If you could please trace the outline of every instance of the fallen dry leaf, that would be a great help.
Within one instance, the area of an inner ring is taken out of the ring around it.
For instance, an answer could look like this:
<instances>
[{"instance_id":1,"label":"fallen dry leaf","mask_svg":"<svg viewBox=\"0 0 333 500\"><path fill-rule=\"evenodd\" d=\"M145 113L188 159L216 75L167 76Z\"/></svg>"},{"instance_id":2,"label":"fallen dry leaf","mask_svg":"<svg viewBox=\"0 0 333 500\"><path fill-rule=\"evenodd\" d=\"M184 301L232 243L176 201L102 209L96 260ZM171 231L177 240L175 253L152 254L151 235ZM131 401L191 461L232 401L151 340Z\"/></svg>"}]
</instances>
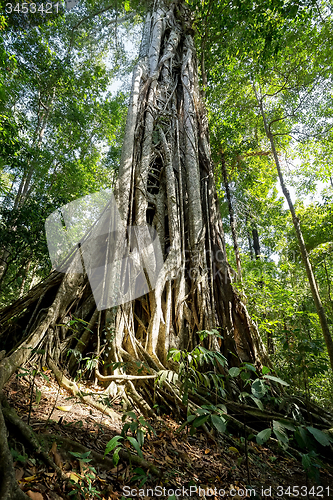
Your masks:
<instances>
[{"instance_id":1,"label":"fallen dry leaf","mask_svg":"<svg viewBox=\"0 0 333 500\"><path fill-rule=\"evenodd\" d=\"M65 412L69 412L71 410L72 406L72 405L70 406L58 406L56 407L57 409Z\"/></svg>"},{"instance_id":2,"label":"fallen dry leaf","mask_svg":"<svg viewBox=\"0 0 333 500\"><path fill-rule=\"evenodd\" d=\"M55 451L53 454L55 464L59 467L62 468L62 465L63 461L61 456L58 451Z\"/></svg>"},{"instance_id":3,"label":"fallen dry leaf","mask_svg":"<svg viewBox=\"0 0 333 500\"><path fill-rule=\"evenodd\" d=\"M42 494L38 492L35 492L30 490L26 493L28 497L29 497L33 500L44 500Z\"/></svg>"},{"instance_id":4,"label":"fallen dry leaf","mask_svg":"<svg viewBox=\"0 0 333 500\"><path fill-rule=\"evenodd\" d=\"M70 475L70 480L72 480L76 483L78 483L78 481L82 478L75 473L73 471Z\"/></svg>"},{"instance_id":5,"label":"fallen dry leaf","mask_svg":"<svg viewBox=\"0 0 333 500\"><path fill-rule=\"evenodd\" d=\"M22 480L25 482L30 482L36 479L36 476L35 475L33 476L26 477Z\"/></svg>"},{"instance_id":6,"label":"fallen dry leaf","mask_svg":"<svg viewBox=\"0 0 333 500\"><path fill-rule=\"evenodd\" d=\"M21 469L15 469L15 476L17 481L20 481L22 478L24 474L24 469L20 468Z\"/></svg>"}]
</instances>

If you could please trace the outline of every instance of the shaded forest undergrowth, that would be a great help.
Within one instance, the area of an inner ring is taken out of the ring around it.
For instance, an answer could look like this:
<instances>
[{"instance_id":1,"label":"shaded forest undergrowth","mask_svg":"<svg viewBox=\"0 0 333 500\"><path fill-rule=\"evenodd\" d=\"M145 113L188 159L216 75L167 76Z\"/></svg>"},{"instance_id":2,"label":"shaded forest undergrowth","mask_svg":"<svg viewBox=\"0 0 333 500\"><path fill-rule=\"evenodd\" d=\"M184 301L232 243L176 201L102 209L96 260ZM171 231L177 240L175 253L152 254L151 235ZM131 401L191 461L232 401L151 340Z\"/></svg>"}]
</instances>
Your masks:
<instances>
[{"instance_id":1,"label":"shaded forest undergrowth","mask_svg":"<svg viewBox=\"0 0 333 500\"><path fill-rule=\"evenodd\" d=\"M51 371L46 369L35 375L33 386L30 374L21 370L21 376L14 375L4 388L3 411L9 433L9 446L13 458L16 478L21 489L33 500L58 500L67 498L112 500L124 497L145 499L158 497L174 499L173 491L181 490L180 498L191 492L192 498L199 498L199 494L194 492L194 487L201 488L201 498L209 497L238 499L248 497L262 499L291 498L299 486L299 495L295 498L330 498L333 490L333 458L315 456L312 462L312 469L306 474L299 457L295 460L289 452L278 446L259 445L253 441L245 441L243 432L226 431L223 435L198 426L195 435L185 429L179 431L180 422L167 415L147 420L132 411L125 413L119 397L109 401L114 413L106 415L76 398L58 385ZM101 389L94 385L87 386L79 385L81 393L98 393ZM130 439L118 438L124 428L124 421L131 423L132 428L128 430ZM131 439L134 435L141 446L136 450ZM116 467L113 455L115 451L120 458ZM252 422L247 414L244 425L251 426ZM238 420L243 418L234 411L230 411ZM103 458L107 445L111 451Z\"/></svg>"}]
</instances>

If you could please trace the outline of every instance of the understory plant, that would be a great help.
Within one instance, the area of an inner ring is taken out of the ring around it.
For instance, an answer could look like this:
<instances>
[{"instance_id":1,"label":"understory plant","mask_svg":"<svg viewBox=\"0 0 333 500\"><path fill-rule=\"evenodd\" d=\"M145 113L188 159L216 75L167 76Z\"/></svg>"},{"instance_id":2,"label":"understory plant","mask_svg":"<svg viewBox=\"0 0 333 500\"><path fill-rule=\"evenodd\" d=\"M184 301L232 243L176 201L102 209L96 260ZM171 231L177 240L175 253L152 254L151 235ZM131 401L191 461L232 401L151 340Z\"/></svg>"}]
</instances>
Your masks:
<instances>
[{"instance_id":1,"label":"understory plant","mask_svg":"<svg viewBox=\"0 0 333 500\"><path fill-rule=\"evenodd\" d=\"M124 424L120 435L115 436L107 443L104 455L105 456L109 453L114 452L112 457L114 465L117 466L119 462L120 456L119 457L120 450L127 450L128 446L136 452L140 458L143 458L142 449L144 442L146 433L151 436L156 434L155 429L142 416L138 416L132 411L128 411L121 417ZM140 486L144 484L149 478L149 474L144 471L141 467L133 468L134 475L131 479L131 481L140 481ZM130 430L132 435L127 435Z\"/></svg>"}]
</instances>

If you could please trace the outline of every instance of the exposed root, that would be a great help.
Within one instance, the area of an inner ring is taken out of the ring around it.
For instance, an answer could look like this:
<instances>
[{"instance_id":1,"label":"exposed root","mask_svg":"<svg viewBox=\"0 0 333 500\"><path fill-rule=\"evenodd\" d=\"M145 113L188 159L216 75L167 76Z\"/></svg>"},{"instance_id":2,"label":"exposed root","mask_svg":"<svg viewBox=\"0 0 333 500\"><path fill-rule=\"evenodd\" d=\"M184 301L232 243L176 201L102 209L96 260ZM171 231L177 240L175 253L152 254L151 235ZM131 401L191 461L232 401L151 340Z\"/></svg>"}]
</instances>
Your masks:
<instances>
[{"instance_id":1,"label":"exposed root","mask_svg":"<svg viewBox=\"0 0 333 500\"><path fill-rule=\"evenodd\" d=\"M9 356L4 358L0 363L0 391L18 367L24 365L31 356L32 350L36 348L41 342L47 332L49 327L54 325L58 317L64 315L66 308L79 293L80 287L82 283L82 276L69 273L65 275L52 304L48 309L45 317L25 340L18 346L14 350Z\"/></svg>"},{"instance_id":2,"label":"exposed root","mask_svg":"<svg viewBox=\"0 0 333 500\"><path fill-rule=\"evenodd\" d=\"M31 428L24 421L19 418L14 410L10 408L8 404L4 398L3 398L2 402L3 406L3 415L7 423L15 432L20 434L23 439L43 461L45 464L55 470L59 478L66 481L69 479L63 472L53 461L42 449L36 435Z\"/></svg>"},{"instance_id":3,"label":"exposed root","mask_svg":"<svg viewBox=\"0 0 333 500\"><path fill-rule=\"evenodd\" d=\"M62 455L66 456L67 451L72 451L82 453L91 452L90 456L92 459L92 464L108 470L113 469L114 465L112 458L107 456L105 457L101 454L93 450L92 450L77 442L61 436L46 434L38 436L38 438L42 444L46 441L52 444L55 440L59 446ZM133 465L139 466L149 471L157 477L162 477L162 471L149 462L125 450L120 450L119 455L120 459ZM72 457L68 454L68 458L72 459Z\"/></svg>"},{"instance_id":4,"label":"exposed root","mask_svg":"<svg viewBox=\"0 0 333 500\"><path fill-rule=\"evenodd\" d=\"M7 437L7 430L2 409L0 404L0 496L1 500L29 500L28 496L19 488L15 476L12 457L8 446Z\"/></svg>"},{"instance_id":5,"label":"exposed root","mask_svg":"<svg viewBox=\"0 0 333 500\"><path fill-rule=\"evenodd\" d=\"M51 358L49 356L48 360L48 364L50 368L53 372L56 378L59 385L67 390L76 397L80 398L82 402L100 411L104 414L111 418L112 422L121 422L121 418L115 411L108 407L102 404L97 402L90 396L83 395L77 385L66 377L64 375L59 369Z\"/></svg>"},{"instance_id":6,"label":"exposed root","mask_svg":"<svg viewBox=\"0 0 333 500\"><path fill-rule=\"evenodd\" d=\"M156 414L154 412L147 403L140 395L136 390L132 382L128 381L127 388L126 393L127 391L127 397L130 397L135 403L144 416L149 416L153 418L156 418Z\"/></svg>"},{"instance_id":7,"label":"exposed root","mask_svg":"<svg viewBox=\"0 0 333 500\"><path fill-rule=\"evenodd\" d=\"M102 381L123 380L128 380L126 381L133 380L137 380L154 379L158 376L156 375L132 375L122 374L103 376L97 369L96 371L96 376L98 380Z\"/></svg>"}]
</instances>

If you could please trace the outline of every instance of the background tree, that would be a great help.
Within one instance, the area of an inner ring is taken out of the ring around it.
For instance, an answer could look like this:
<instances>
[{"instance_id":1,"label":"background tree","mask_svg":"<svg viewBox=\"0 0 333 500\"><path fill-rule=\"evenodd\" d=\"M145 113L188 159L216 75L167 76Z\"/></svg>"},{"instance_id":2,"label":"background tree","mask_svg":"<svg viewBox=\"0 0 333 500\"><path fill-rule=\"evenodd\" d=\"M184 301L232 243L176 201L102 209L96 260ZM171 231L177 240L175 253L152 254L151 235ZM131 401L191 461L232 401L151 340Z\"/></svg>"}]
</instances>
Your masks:
<instances>
[{"instance_id":1,"label":"background tree","mask_svg":"<svg viewBox=\"0 0 333 500\"><path fill-rule=\"evenodd\" d=\"M109 90L109 86L116 72L117 57L126 54L118 47L105 47L105 43L97 43L96 34L91 36L88 20L82 19L79 28L77 18L62 15L46 25L29 27L24 33L16 26L9 27L4 36L8 57L13 63L7 69L8 75L2 101L3 115L15 130L15 153L7 154L2 167L2 178L7 180L2 193L1 219L0 278L2 292L1 303L8 303L30 286L34 279L46 276L50 269L44 233L44 220L54 209L80 196L112 184L117 168L115 160L119 156L124 120L125 94L121 92L114 98ZM106 60L111 54L115 59L113 64L106 64ZM22 268L27 270L30 279L26 279Z\"/></svg>"}]
</instances>

